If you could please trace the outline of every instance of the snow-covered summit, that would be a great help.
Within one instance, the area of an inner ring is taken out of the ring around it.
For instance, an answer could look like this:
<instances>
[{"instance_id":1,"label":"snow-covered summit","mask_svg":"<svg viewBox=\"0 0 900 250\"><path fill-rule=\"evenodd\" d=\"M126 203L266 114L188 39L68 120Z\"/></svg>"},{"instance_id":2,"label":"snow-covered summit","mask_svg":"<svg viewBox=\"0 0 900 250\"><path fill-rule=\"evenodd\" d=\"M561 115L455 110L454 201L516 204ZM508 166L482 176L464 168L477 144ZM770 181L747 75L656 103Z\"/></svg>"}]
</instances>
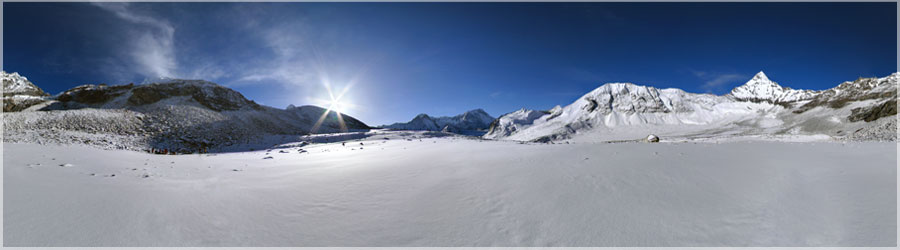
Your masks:
<instances>
[{"instance_id":1,"label":"snow-covered summit","mask_svg":"<svg viewBox=\"0 0 900 250\"><path fill-rule=\"evenodd\" d=\"M464 126L459 126L459 128L471 130L472 129L485 129L484 124L490 124L495 118L489 115L487 112L480 108L468 111L467 111L460 115L448 118L439 117L438 120L439 123L443 123L445 122L449 124L453 123L457 123Z\"/></svg>"},{"instance_id":2,"label":"snow-covered summit","mask_svg":"<svg viewBox=\"0 0 900 250\"><path fill-rule=\"evenodd\" d=\"M818 92L810 90L797 90L781 86L777 83L769 79L764 72L761 71L743 85L733 89L729 95L737 100L744 101L778 103L784 103L812 99Z\"/></svg>"},{"instance_id":3,"label":"snow-covered summit","mask_svg":"<svg viewBox=\"0 0 900 250\"><path fill-rule=\"evenodd\" d=\"M420 130L437 131L441 130L441 128L434 119L433 119L428 115L423 113L418 115L408 122L404 123L396 123L389 125L383 127L387 128L401 130Z\"/></svg>"},{"instance_id":4,"label":"snow-covered summit","mask_svg":"<svg viewBox=\"0 0 900 250\"><path fill-rule=\"evenodd\" d=\"M581 102L581 108L586 112L597 112L601 114L607 114L613 111L627 113L666 112L676 111L672 104L672 100L668 100L659 90L653 87L637 85L632 83L607 83L590 92L583 96L576 103Z\"/></svg>"},{"instance_id":5,"label":"snow-covered summit","mask_svg":"<svg viewBox=\"0 0 900 250\"><path fill-rule=\"evenodd\" d=\"M27 78L15 72L13 73L8 73L4 71L0 71L0 79L2 79L3 85L3 93L2 97L3 101L3 112L14 112L24 110L32 106L45 102L46 97L48 94L28 80Z\"/></svg>"},{"instance_id":6,"label":"snow-covered summit","mask_svg":"<svg viewBox=\"0 0 900 250\"><path fill-rule=\"evenodd\" d=\"M32 96L47 96L47 94L41 89L28 80L26 77L22 76L16 72L8 73L4 71L0 71L0 79L2 79L3 85L3 96L25 95Z\"/></svg>"}]
</instances>

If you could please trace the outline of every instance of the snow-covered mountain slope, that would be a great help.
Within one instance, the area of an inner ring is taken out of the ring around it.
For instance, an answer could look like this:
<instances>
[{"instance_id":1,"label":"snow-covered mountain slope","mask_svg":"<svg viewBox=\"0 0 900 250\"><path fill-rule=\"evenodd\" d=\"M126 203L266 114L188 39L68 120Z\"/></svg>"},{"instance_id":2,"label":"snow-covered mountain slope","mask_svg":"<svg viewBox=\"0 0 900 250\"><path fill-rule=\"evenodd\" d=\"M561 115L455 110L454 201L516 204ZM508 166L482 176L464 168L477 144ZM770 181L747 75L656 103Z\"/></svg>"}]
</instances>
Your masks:
<instances>
[{"instance_id":1,"label":"snow-covered mountain slope","mask_svg":"<svg viewBox=\"0 0 900 250\"><path fill-rule=\"evenodd\" d=\"M296 108L280 109L259 105L243 96L238 92L214 83L200 80L184 80L172 79L167 81L138 85L131 84L114 86L98 85L82 85L55 96L53 101L34 111L7 113L4 118L4 141L25 141L44 140L64 142L81 142L108 147L141 150L148 148L160 148L188 152L209 147L213 148L251 142L267 135L295 135L313 133L326 133L353 130L364 130L370 127L354 118L342 113L340 119L333 111L323 117L326 110L318 107L306 106ZM94 135L107 135L113 138L130 137L113 143L97 141Z\"/></svg>"},{"instance_id":2,"label":"snow-covered mountain slope","mask_svg":"<svg viewBox=\"0 0 900 250\"><path fill-rule=\"evenodd\" d=\"M535 120L545 115L550 114L554 111L558 111L562 108L558 107L549 111L540 111L527 109L523 108L519 110L500 116L500 118L494 120L491 124L488 131L484 137L487 138L492 139L510 135L521 129L529 126L533 124Z\"/></svg>"},{"instance_id":3,"label":"snow-covered mountain slope","mask_svg":"<svg viewBox=\"0 0 900 250\"><path fill-rule=\"evenodd\" d=\"M2 79L3 87L3 112L11 112L20 111L37 104L44 102L44 98L49 95L29 81L26 77L22 76L17 73L8 73L4 71L0 71L0 79Z\"/></svg>"},{"instance_id":4,"label":"snow-covered mountain slope","mask_svg":"<svg viewBox=\"0 0 900 250\"><path fill-rule=\"evenodd\" d=\"M720 122L738 120L746 116L763 110L780 108L771 104L759 103L747 103L747 105L734 105L726 97L704 94L688 93L678 89L659 89L627 83L610 83L602 86L584 95L573 103L561 108L556 114L548 114L534 120L531 126L515 129L519 132L511 134L508 139L529 141L534 140L541 141L563 139L578 132L607 130L610 139L616 140L630 138L639 135L627 133L641 127L665 125L676 125L683 129L693 129L698 125L714 124ZM487 138L503 137L489 134ZM497 131L504 131L508 129L501 127ZM646 132L640 132L641 136L646 136ZM616 128L625 131L611 131Z\"/></svg>"},{"instance_id":5,"label":"snow-covered mountain slope","mask_svg":"<svg viewBox=\"0 0 900 250\"><path fill-rule=\"evenodd\" d=\"M764 72L761 71L743 85L733 89L728 96L740 101L765 102L773 103L777 104L794 102L811 99L818 94L816 91L808 90L797 90L781 86L768 78Z\"/></svg>"},{"instance_id":6,"label":"snow-covered mountain slope","mask_svg":"<svg viewBox=\"0 0 900 250\"><path fill-rule=\"evenodd\" d=\"M566 139L589 141L629 140L645 137L648 133L675 137L688 137L742 135L768 135L791 134L809 135L822 134L839 138L850 138L895 139L897 134L889 129L897 123L883 122L869 123L881 117L896 117L896 89L898 74L883 78L869 78L843 84L833 89L820 92L794 90L779 86L760 73L743 86L724 96L688 93L679 89L659 89L627 83L614 83L604 84L556 112L550 112L537 118L520 119L526 111L510 113L501 117L485 138L530 141L548 141ZM878 136L852 136L861 130L880 131ZM844 106L830 105L840 100L845 100ZM887 127L873 130L868 127ZM881 99L874 100L871 96L876 96Z\"/></svg>"},{"instance_id":7,"label":"snow-covered mountain slope","mask_svg":"<svg viewBox=\"0 0 900 250\"><path fill-rule=\"evenodd\" d=\"M845 106L851 102L871 100L876 102L883 103L889 100L897 100L897 85L900 80L900 72L881 78L860 78L854 81L849 81L842 83L834 88L823 91L796 110L796 113L802 113L815 107L824 106L832 108L840 108Z\"/></svg>"},{"instance_id":8,"label":"snow-covered mountain slope","mask_svg":"<svg viewBox=\"0 0 900 250\"><path fill-rule=\"evenodd\" d=\"M40 96L47 96L47 94L41 89L28 80L26 77L22 76L15 72L11 73L8 73L4 71L0 71L0 79L2 79L3 85L3 96L23 95Z\"/></svg>"},{"instance_id":9,"label":"snow-covered mountain slope","mask_svg":"<svg viewBox=\"0 0 900 250\"><path fill-rule=\"evenodd\" d=\"M400 130L425 130L434 131L457 132L483 130L488 129L495 118L491 116L481 109L467 111L462 114L450 117L432 117L425 114L418 115L409 122L403 123L397 123L384 126L386 128Z\"/></svg>"}]
</instances>

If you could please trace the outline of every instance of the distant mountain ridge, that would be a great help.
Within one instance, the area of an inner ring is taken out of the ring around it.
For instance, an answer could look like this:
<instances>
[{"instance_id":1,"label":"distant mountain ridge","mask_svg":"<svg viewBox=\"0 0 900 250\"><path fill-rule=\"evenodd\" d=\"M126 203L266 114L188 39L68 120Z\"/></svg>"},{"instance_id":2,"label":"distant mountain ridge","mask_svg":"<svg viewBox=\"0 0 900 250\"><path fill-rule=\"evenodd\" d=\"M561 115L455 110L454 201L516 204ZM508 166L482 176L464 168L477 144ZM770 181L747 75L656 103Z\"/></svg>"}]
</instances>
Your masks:
<instances>
[{"instance_id":1,"label":"distant mountain ridge","mask_svg":"<svg viewBox=\"0 0 900 250\"><path fill-rule=\"evenodd\" d=\"M426 114L419 114L409 122L403 123L396 123L384 126L384 128L403 130L419 130L436 131L455 132L485 130L489 128L491 123L496 119L482 109L474 109L452 117L432 117Z\"/></svg>"}]
</instances>

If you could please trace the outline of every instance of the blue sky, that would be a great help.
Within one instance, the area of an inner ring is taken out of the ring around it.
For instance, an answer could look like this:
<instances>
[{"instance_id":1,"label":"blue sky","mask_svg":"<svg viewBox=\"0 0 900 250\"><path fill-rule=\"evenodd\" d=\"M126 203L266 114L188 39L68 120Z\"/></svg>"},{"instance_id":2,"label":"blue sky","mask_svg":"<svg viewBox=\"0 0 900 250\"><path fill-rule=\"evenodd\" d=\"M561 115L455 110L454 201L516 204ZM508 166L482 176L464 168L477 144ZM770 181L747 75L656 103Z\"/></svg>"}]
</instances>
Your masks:
<instances>
[{"instance_id":1,"label":"blue sky","mask_svg":"<svg viewBox=\"0 0 900 250\"><path fill-rule=\"evenodd\" d=\"M128 83L159 76L210 80L235 89L259 103L275 107L306 104L327 105L321 101L329 98L323 82L338 90L350 85L343 101L352 104L346 112L373 126L407 120L418 114L453 115L479 107L496 116L521 108L544 109L566 104L606 82L630 82L662 88L675 87L692 92L724 94L762 70L773 80L791 88L825 89L858 77L885 76L897 70L897 3L14 3L4 2L3 7L3 67L5 71L19 72L52 94L86 83Z\"/></svg>"}]
</instances>

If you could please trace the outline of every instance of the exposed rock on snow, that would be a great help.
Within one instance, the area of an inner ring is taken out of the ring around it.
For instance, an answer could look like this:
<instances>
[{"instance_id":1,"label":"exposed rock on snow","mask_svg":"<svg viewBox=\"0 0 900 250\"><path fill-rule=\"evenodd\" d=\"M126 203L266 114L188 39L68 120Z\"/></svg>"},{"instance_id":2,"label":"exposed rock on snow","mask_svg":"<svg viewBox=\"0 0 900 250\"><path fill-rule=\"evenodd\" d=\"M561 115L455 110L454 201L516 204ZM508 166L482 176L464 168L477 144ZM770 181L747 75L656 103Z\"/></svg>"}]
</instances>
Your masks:
<instances>
[{"instance_id":1,"label":"exposed rock on snow","mask_svg":"<svg viewBox=\"0 0 900 250\"><path fill-rule=\"evenodd\" d=\"M848 141L896 141L897 137L897 120L895 116L888 119L881 119L871 122L871 125L859 128L854 131L849 135L840 139Z\"/></svg>"},{"instance_id":2,"label":"exposed rock on snow","mask_svg":"<svg viewBox=\"0 0 900 250\"><path fill-rule=\"evenodd\" d=\"M897 113L897 99L890 99L879 105L868 107L863 107L855 108L851 110L851 115L847 117L849 121L854 122L862 120L866 122L871 122L883 117L895 116Z\"/></svg>"},{"instance_id":3,"label":"exposed rock on snow","mask_svg":"<svg viewBox=\"0 0 900 250\"><path fill-rule=\"evenodd\" d=\"M14 112L21 111L33 106L46 102L46 101L43 97L26 95L15 95L13 96L7 96L3 97L3 112Z\"/></svg>"},{"instance_id":4,"label":"exposed rock on snow","mask_svg":"<svg viewBox=\"0 0 900 250\"><path fill-rule=\"evenodd\" d=\"M860 78L854 81L850 81L842 83L834 88L823 91L812 99L795 110L794 113L802 113L807 111L816 107L828 107L834 109L842 108L851 102L870 100L897 100L897 85L900 80L900 71L884 78Z\"/></svg>"}]
</instances>

